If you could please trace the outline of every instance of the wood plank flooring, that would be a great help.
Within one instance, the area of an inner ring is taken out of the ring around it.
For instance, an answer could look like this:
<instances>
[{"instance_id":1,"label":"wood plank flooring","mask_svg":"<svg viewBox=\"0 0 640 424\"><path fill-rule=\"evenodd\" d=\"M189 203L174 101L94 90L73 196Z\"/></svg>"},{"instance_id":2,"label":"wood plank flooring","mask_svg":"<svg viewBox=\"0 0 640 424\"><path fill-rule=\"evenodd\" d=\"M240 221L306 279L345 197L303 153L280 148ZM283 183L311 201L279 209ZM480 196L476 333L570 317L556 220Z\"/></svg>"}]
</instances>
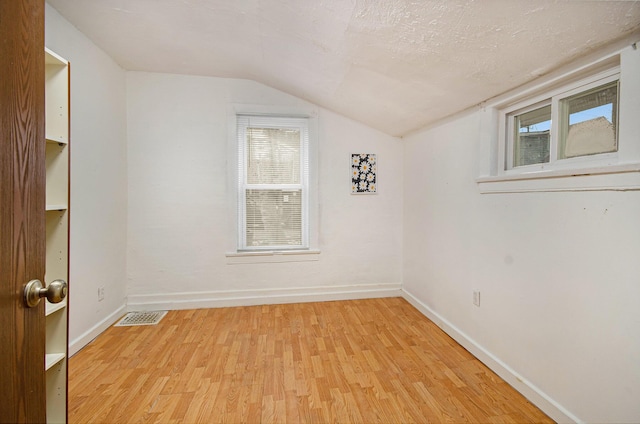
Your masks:
<instances>
[{"instance_id":1,"label":"wood plank flooring","mask_svg":"<svg viewBox=\"0 0 640 424\"><path fill-rule=\"evenodd\" d=\"M178 311L170 311L157 326L111 327L70 360L69 385L69 422L74 423L213 423L217 422L248 423L399 423L418 422L547 423L552 421L402 298L377 299Z\"/></svg>"}]
</instances>

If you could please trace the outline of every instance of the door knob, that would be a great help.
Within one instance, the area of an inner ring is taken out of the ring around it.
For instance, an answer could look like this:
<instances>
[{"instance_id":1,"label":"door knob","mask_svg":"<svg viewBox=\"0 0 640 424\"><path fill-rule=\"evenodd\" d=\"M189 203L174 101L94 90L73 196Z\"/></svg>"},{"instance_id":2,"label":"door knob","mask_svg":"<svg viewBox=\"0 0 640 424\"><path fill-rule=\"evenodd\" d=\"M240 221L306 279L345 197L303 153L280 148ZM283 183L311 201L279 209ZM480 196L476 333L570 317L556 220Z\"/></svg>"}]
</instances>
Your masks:
<instances>
[{"instance_id":1,"label":"door knob","mask_svg":"<svg viewBox=\"0 0 640 424\"><path fill-rule=\"evenodd\" d=\"M24 292L24 298L25 304L29 307L34 307L38 305L41 297L46 297L50 303L58 303L65 299L67 294L67 283L63 280L55 280L46 287L43 286L40 280L35 279L30 281L25 287Z\"/></svg>"}]
</instances>

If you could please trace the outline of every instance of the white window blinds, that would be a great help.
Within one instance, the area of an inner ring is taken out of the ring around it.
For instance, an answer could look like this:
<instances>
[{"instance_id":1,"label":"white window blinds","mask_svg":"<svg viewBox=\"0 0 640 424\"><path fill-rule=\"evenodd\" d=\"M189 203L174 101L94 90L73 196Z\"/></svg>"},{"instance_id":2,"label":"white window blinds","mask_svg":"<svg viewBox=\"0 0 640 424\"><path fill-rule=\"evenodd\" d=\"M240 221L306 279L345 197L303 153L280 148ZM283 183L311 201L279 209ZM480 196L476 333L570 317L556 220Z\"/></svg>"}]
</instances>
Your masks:
<instances>
[{"instance_id":1,"label":"white window blinds","mask_svg":"<svg viewBox=\"0 0 640 424\"><path fill-rule=\"evenodd\" d=\"M282 249L293 249L308 248L308 126L306 118L295 118L239 115L237 119L238 149L238 201L239 250Z\"/></svg>"}]
</instances>

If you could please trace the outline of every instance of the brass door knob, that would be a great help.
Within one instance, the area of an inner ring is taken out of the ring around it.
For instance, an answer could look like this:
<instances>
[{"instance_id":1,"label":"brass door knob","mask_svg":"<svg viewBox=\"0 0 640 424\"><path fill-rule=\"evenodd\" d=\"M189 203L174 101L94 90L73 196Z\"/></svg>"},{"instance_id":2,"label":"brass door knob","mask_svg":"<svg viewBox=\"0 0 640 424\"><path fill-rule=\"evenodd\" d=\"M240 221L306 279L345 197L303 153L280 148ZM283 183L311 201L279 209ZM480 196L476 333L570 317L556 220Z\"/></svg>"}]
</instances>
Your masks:
<instances>
[{"instance_id":1,"label":"brass door knob","mask_svg":"<svg viewBox=\"0 0 640 424\"><path fill-rule=\"evenodd\" d=\"M29 281L25 287L24 292L24 299L26 306L31 308L38 305L42 297L46 297L50 303L58 303L67 297L67 283L63 280L58 279L50 283L47 287L43 287L42 282L36 279Z\"/></svg>"}]
</instances>

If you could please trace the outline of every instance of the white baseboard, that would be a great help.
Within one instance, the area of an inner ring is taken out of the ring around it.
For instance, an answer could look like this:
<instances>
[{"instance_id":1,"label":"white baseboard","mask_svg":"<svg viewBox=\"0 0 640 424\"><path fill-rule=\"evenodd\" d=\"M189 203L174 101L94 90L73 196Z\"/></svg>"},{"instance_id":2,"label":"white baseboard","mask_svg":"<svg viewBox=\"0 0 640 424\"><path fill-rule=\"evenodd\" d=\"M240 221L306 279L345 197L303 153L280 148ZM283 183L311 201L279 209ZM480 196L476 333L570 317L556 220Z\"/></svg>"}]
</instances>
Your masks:
<instances>
[{"instance_id":1,"label":"white baseboard","mask_svg":"<svg viewBox=\"0 0 640 424\"><path fill-rule=\"evenodd\" d=\"M578 418L506 364L432 309L423 303L410 293L403 289L403 297L434 323L509 384L554 420L559 423L582 423L583 421Z\"/></svg>"},{"instance_id":2,"label":"white baseboard","mask_svg":"<svg viewBox=\"0 0 640 424\"><path fill-rule=\"evenodd\" d=\"M136 295L128 296L127 311L177 310L182 309L192 309L273 304L326 301L389 297L402 297L401 283L390 283L388 284L373 284L300 288L224 291L198 292L188 292L164 294Z\"/></svg>"},{"instance_id":3,"label":"white baseboard","mask_svg":"<svg viewBox=\"0 0 640 424\"><path fill-rule=\"evenodd\" d=\"M79 351L112 325L125 313L126 306L122 305L108 316L81 335L69 343L69 358Z\"/></svg>"}]
</instances>

